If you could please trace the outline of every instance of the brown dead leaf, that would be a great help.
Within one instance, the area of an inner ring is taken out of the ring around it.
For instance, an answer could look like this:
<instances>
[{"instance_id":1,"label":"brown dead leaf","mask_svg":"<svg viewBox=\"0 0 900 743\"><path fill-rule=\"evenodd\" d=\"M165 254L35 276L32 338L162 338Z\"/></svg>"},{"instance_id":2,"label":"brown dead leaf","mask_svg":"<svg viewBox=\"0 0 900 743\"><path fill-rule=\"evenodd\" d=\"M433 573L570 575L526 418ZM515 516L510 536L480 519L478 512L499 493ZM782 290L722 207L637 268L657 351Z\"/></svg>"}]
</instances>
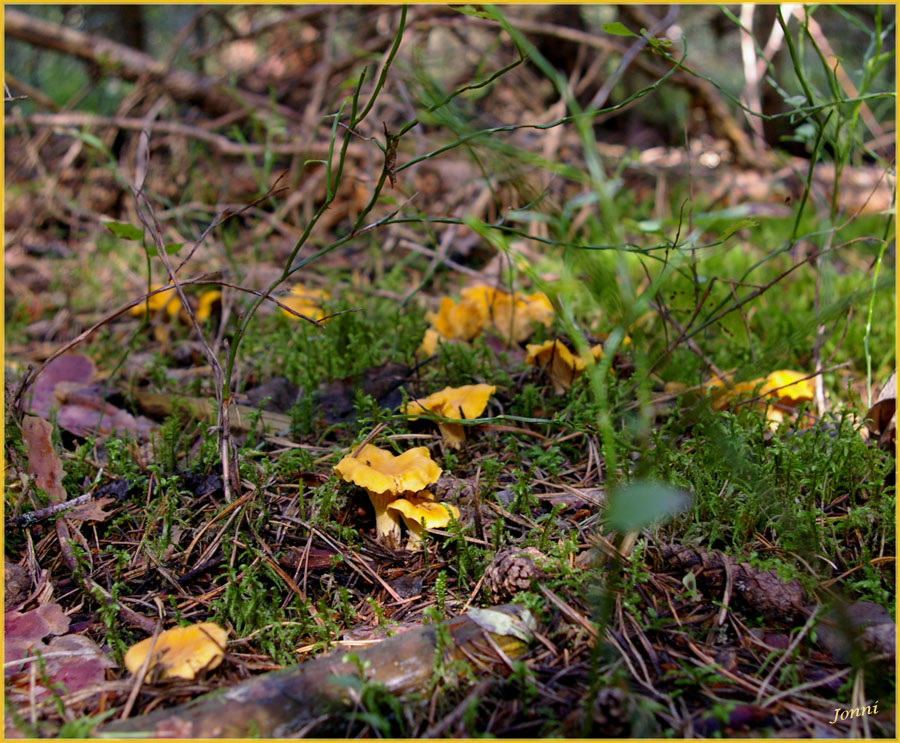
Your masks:
<instances>
[{"instance_id":1,"label":"brown dead leaf","mask_svg":"<svg viewBox=\"0 0 900 743\"><path fill-rule=\"evenodd\" d=\"M31 387L30 395L26 395L27 409L34 414L45 418L49 416L50 410L55 402L54 391L59 382L76 382L83 385L89 383L94 377L95 369L92 361L85 356L78 354L65 354L55 359L49 363Z\"/></svg>"},{"instance_id":2,"label":"brown dead leaf","mask_svg":"<svg viewBox=\"0 0 900 743\"><path fill-rule=\"evenodd\" d=\"M62 481L64 473L61 461L53 446L51 439L52 425L42 418L31 416L25 416L22 426L22 435L28 451L28 473L34 476L35 485L46 492L51 504L67 500L66 492L62 485Z\"/></svg>"},{"instance_id":3,"label":"brown dead leaf","mask_svg":"<svg viewBox=\"0 0 900 743\"><path fill-rule=\"evenodd\" d=\"M115 432L128 432L140 440L148 441L151 431L157 426L154 422L142 416L136 417L104 400L101 395L102 387L96 386L74 388L66 382L57 386L55 395L62 402L57 415L57 424L63 429L78 436L86 437L94 435L107 436Z\"/></svg>"},{"instance_id":4,"label":"brown dead leaf","mask_svg":"<svg viewBox=\"0 0 900 743\"><path fill-rule=\"evenodd\" d=\"M895 437L896 417L896 371L894 371L886 382L881 388L875 401L865 415L866 426L872 434L879 437L879 445L886 443Z\"/></svg>"},{"instance_id":5,"label":"brown dead leaf","mask_svg":"<svg viewBox=\"0 0 900 743\"><path fill-rule=\"evenodd\" d=\"M103 510L105 506L115 501L115 498L99 498L75 507L65 514L68 519L85 521L104 522L111 514Z\"/></svg>"},{"instance_id":6,"label":"brown dead leaf","mask_svg":"<svg viewBox=\"0 0 900 743\"><path fill-rule=\"evenodd\" d=\"M57 657L48 658L45 671L53 683L63 683L68 694L99 685L105 681L105 669L115 667L116 663L104 653L94 640L84 635L68 634L52 638L47 647L47 651Z\"/></svg>"},{"instance_id":7,"label":"brown dead leaf","mask_svg":"<svg viewBox=\"0 0 900 743\"><path fill-rule=\"evenodd\" d=\"M4 614L4 662L8 664L21 659L35 650L46 650L47 646L43 643L43 639L49 635L59 635L65 633L69 626L68 618L58 604L47 604L27 612L10 611ZM6 665L5 675L13 674L23 669L15 665Z\"/></svg>"}]
</instances>

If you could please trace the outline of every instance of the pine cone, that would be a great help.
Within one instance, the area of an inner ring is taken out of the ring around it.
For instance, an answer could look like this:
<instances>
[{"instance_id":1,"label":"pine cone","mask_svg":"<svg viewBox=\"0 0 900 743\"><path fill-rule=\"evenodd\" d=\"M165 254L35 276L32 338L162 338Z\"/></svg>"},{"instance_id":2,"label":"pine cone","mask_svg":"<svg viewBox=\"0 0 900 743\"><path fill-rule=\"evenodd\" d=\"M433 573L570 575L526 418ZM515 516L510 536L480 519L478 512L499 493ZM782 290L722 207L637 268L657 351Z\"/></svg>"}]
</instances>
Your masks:
<instances>
[{"instance_id":1,"label":"pine cone","mask_svg":"<svg viewBox=\"0 0 900 743\"><path fill-rule=\"evenodd\" d=\"M629 709L625 692L619 687L606 687L599 690L591 709L591 715L593 722L593 732L603 737L626 737L630 732Z\"/></svg>"},{"instance_id":2,"label":"pine cone","mask_svg":"<svg viewBox=\"0 0 900 743\"><path fill-rule=\"evenodd\" d=\"M485 584L492 596L501 601L505 601L520 591L530 589L532 580L541 578L546 575L540 566L540 561L547 559L545 555L535 548L530 547L522 549L508 549L497 554L485 573Z\"/></svg>"}]
</instances>

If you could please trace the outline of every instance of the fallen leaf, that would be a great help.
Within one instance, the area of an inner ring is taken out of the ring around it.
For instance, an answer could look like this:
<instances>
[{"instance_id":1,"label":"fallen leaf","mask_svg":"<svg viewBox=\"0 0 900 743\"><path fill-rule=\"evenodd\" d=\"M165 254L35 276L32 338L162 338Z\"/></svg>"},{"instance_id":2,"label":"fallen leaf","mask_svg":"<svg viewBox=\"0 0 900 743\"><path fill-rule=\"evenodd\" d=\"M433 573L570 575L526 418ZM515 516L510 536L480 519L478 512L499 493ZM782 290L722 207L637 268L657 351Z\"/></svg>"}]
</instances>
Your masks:
<instances>
[{"instance_id":1,"label":"fallen leaf","mask_svg":"<svg viewBox=\"0 0 900 743\"><path fill-rule=\"evenodd\" d=\"M35 650L46 651L47 647L42 640L49 635L62 635L69 629L69 619L58 604L46 604L27 612L10 611L4 614L4 662L8 664L21 659ZM22 670L22 666L6 665L5 675L10 675Z\"/></svg>"},{"instance_id":2,"label":"fallen leaf","mask_svg":"<svg viewBox=\"0 0 900 743\"><path fill-rule=\"evenodd\" d=\"M52 638L47 647L48 654L67 653L72 654L60 657L49 657L46 662L45 669L51 683L63 683L68 694L99 685L106 680L105 669L115 667L116 663L104 653L95 641L83 635L68 634Z\"/></svg>"},{"instance_id":3,"label":"fallen leaf","mask_svg":"<svg viewBox=\"0 0 900 743\"><path fill-rule=\"evenodd\" d=\"M157 425L152 421L142 416L136 417L104 400L101 395L102 388L93 386L74 389L67 385L57 386L56 394L62 403L57 414L57 423L62 429L81 437L96 435L105 437L115 433L126 432L145 442Z\"/></svg>"},{"instance_id":4,"label":"fallen leaf","mask_svg":"<svg viewBox=\"0 0 900 743\"><path fill-rule=\"evenodd\" d=\"M22 435L28 451L28 471L34 477L35 485L46 492L51 504L67 500L67 494L62 485L62 481L64 474L61 461L51 441L52 425L42 418L31 416L25 416L22 426Z\"/></svg>"},{"instance_id":5,"label":"fallen leaf","mask_svg":"<svg viewBox=\"0 0 900 743\"><path fill-rule=\"evenodd\" d=\"M115 501L115 498L100 498L80 505L73 508L66 513L66 518L84 521L100 522L104 522L111 514L103 510L105 506Z\"/></svg>"},{"instance_id":6,"label":"fallen leaf","mask_svg":"<svg viewBox=\"0 0 900 743\"><path fill-rule=\"evenodd\" d=\"M18 564L4 560L4 567L3 571L4 579L4 606L13 606L22 602L27 598L30 592L31 583L29 574L25 568Z\"/></svg>"},{"instance_id":7,"label":"fallen leaf","mask_svg":"<svg viewBox=\"0 0 900 743\"><path fill-rule=\"evenodd\" d=\"M48 418L52 407L56 402L54 392L57 384L64 381L85 384L89 383L94 377L95 369L92 361L85 356L78 354L65 354L51 361L44 369L31 386L30 393L26 394L26 408L29 412L44 418Z\"/></svg>"},{"instance_id":8,"label":"fallen leaf","mask_svg":"<svg viewBox=\"0 0 900 743\"><path fill-rule=\"evenodd\" d=\"M896 370L881 388L875 401L865 415L866 426L872 434L879 437L879 444L888 443L895 436L896 418Z\"/></svg>"}]
</instances>

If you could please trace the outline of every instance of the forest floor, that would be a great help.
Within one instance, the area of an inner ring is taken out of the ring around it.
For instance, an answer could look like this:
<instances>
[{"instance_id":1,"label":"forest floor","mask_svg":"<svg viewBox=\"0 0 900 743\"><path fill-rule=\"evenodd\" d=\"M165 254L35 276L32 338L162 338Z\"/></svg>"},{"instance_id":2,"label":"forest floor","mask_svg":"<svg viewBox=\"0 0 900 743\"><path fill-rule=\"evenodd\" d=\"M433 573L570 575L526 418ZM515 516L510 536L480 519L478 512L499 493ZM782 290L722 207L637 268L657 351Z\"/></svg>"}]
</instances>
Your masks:
<instances>
[{"instance_id":1,"label":"forest floor","mask_svg":"<svg viewBox=\"0 0 900 743\"><path fill-rule=\"evenodd\" d=\"M837 163L777 153L744 136L720 89L673 66L664 48L636 50L637 81L604 93L601 72L626 56L639 37L564 28L529 8L479 12L373 6L366 9L233 9L219 40L200 48L210 74L231 75L230 95L190 80L113 65L116 95L92 79L76 93L63 91L69 57L47 56L59 88L7 101L5 216L5 687L7 736L162 735L429 737L894 736L895 599L894 272L891 168L873 155ZM166 629L209 622L227 631L223 657L196 661L190 678L165 678L170 661L126 670L128 648ZM636 105L672 112L686 90L706 113L683 146L670 146ZM226 712L204 693L254 682L276 685ZM56 34L7 8L7 34L40 47ZM373 473L379 451L419 459L413 471L393 460ZM408 521L383 500L427 507ZM553 73L553 53L571 58L565 74ZM99 54L88 36L75 40L84 55ZM422 531L422 513L450 516ZM448 403L428 396L464 386Z\"/></svg>"}]
</instances>

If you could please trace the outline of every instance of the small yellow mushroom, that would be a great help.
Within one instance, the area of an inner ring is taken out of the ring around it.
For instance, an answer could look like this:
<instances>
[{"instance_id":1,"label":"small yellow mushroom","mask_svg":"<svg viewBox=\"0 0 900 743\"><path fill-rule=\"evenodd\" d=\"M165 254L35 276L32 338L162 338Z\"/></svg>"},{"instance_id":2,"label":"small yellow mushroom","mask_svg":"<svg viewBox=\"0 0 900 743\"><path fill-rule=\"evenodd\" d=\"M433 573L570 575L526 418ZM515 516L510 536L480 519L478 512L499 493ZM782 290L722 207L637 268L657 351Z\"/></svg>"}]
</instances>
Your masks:
<instances>
[{"instance_id":1,"label":"small yellow mushroom","mask_svg":"<svg viewBox=\"0 0 900 743\"><path fill-rule=\"evenodd\" d=\"M417 493L438 480L442 472L441 468L432 460L426 447L415 447L398 456L370 444L365 444L355 456L345 456L333 469L345 481L354 483L367 491L375 512L376 522L376 539L381 542L396 542L400 531L400 524L395 515L387 511L387 505L406 493Z\"/></svg>"},{"instance_id":2,"label":"small yellow mushroom","mask_svg":"<svg viewBox=\"0 0 900 743\"><path fill-rule=\"evenodd\" d=\"M195 316L198 323L204 323L212 314L212 309L216 302L221 303L222 296L222 292L218 290L209 290L201 294L198 301Z\"/></svg>"},{"instance_id":3,"label":"small yellow mushroom","mask_svg":"<svg viewBox=\"0 0 900 743\"><path fill-rule=\"evenodd\" d=\"M525 296L514 293L512 294L483 285L477 285L461 290L462 299L477 306L481 315L501 337L519 343L531 336L533 323L537 322L549 327L553 318L553 307L546 295L540 292Z\"/></svg>"},{"instance_id":4,"label":"small yellow mushroom","mask_svg":"<svg viewBox=\"0 0 900 743\"><path fill-rule=\"evenodd\" d=\"M719 411L724 410L742 399L749 400L756 397L761 398L753 403L755 407L765 408L767 421L776 424L784 420L785 414L801 402L814 400L813 385L807 374L789 370L777 370L766 377L744 382L732 383L730 374L723 379L716 379L707 386L713 408Z\"/></svg>"},{"instance_id":5,"label":"small yellow mushroom","mask_svg":"<svg viewBox=\"0 0 900 743\"><path fill-rule=\"evenodd\" d=\"M400 498L394 501L388 505L388 510L400 514L410 533L406 548L410 550L417 549L423 540L425 530L433 528L440 528L449 524L452 518L459 519L459 509L449 503L435 502L431 493L426 490L413 499Z\"/></svg>"},{"instance_id":6,"label":"small yellow mushroom","mask_svg":"<svg viewBox=\"0 0 900 743\"><path fill-rule=\"evenodd\" d=\"M585 363L580 357L576 356L560 341L556 340L540 344L530 344L526 346L527 351L526 364L535 365L546 371L553 384L556 394L563 394L583 372L586 367Z\"/></svg>"},{"instance_id":7,"label":"small yellow mushroom","mask_svg":"<svg viewBox=\"0 0 900 743\"><path fill-rule=\"evenodd\" d=\"M151 660L144 680L149 683L153 677L160 679L180 678L189 680L194 679L199 672L216 668L221 664L229 632L214 623L207 622L184 627L176 627L161 633L157 636ZM153 638L149 637L133 646L125 653L124 662L129 672L133 674L139 670L149 651Z\"/></svg>"},{"instance_id":8,"label":"small yellow mushroom","mask_svg":"<svg viewBox=\"0 0 900 743\"><path fill-rule=\"evenodd\" d=\"M793 406L802 401L812 401L814 397L814 391L813 380L805 373L788 370L780 370L770 373L766 378L761 393L778 399L780 403Z\"/></svg>"},{"instance_id":9,"label":"small yellow mushroom","mask_svg":"<svg viewBox=\"0 0 900 743\"><path fill-rule=\"evenodd\" d=\"M307 288L300 284L296 284L292 288L288 296L279 298L280 303L300 314L316 320L324 316L324 311L321 307L321 303L330 298L330 294L322 290ZM280 307L282 314L294 319L298 319L296 315Z\"/></svg>"},{"instance_id":10,"label":"small yellow mushroom","mask_svg":"<svg viewBox=\"0 0 900 743\"><path fill-rule=\"evenodd\" d=\"M456 303L448 297L443 297L440 306L438 313L428 313L427 317L439 334L448 339L470 340L482 331L486 316L477 303L466 299Z\"/></svg>"},{"instance_id":11,"label":"small yellow mushroom","mask_svg":"<svg viewBox=\"0 0 900 743\"><path fill-rule=\"evenodd\" d=\"M421 412L431 411L448 418L456 418L469 419L476 418L485 410L489 398L496 390L495 386L484 384L475 384L456 388L448 387L423 399L410 401L403 409L404 413L411 415ZM438 422L444 442L453 448L460 448L465 439L465 428L462 424Z\"/></svg>"},{"instance_id":12,"label":"small yellow mushroom","mask_svg":"<svg viewBox=\"0 0 900 743\"><path fill-rule=\"evenodd\" d=\"M132 307L128 310L129 314L140 317L145 315L149 305L149 310L150 314L156 314L164 309L170 317L177 314L180 308L180 301L174 288L159 292L150 296L144 301ZM150 291L154 291L160 288L163 284L153 284Z\"/></svg>"}]
</instances>

